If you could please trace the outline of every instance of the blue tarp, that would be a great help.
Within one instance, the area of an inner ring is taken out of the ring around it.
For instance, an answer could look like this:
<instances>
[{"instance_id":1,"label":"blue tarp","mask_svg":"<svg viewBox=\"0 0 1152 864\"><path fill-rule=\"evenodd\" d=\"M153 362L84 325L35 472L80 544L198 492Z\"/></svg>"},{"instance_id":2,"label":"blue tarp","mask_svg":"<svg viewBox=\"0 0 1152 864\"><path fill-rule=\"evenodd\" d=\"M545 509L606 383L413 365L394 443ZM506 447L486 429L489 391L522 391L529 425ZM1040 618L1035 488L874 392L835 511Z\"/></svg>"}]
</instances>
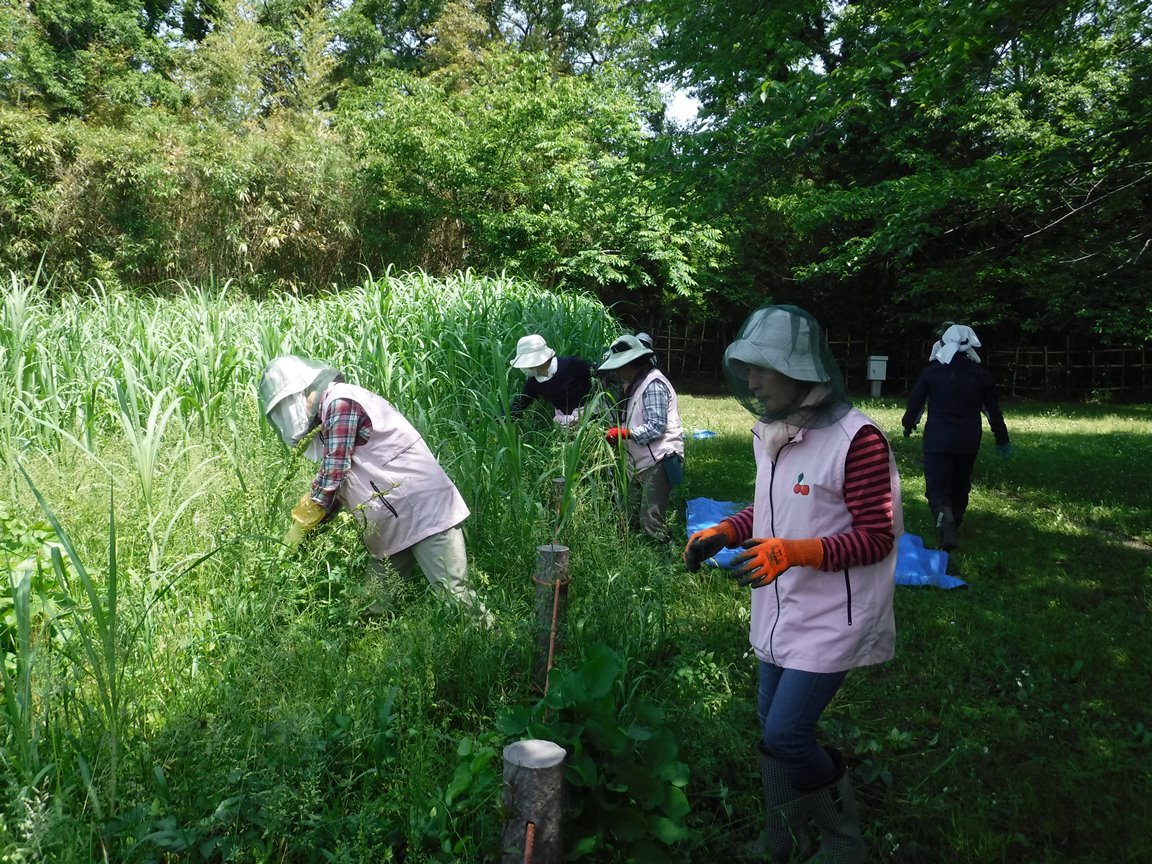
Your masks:
<instances>
[{"instance_id":1,"label":"blue tarp","mask_svg":"<svg viewBox=\"0 0 1152 864\"><path fill-rule=\"evenodd\" d=\"M956 577L946 574L948 552L925 548L921 536L905 534L899 539L897 564L895 576L896 585L931 586L944 589L966 587L967 583Z\"/></svg>"},{"instance_id":2,"label":"blue tarp","mask_svg":"<svg viewBox=\"0 0 1152 864\"><path fill-rule=\"evenodd\" d=\"M687 532L689 537L697 531L714 526L727 517L741 511L748 505L705 498L687 500L686 510ZM717 555L706 560L707 565L732 569L731 560L741 549L722 549Z\"/></svg>"},{"instance_id":3,"label":"blue tarp","mask_svg":"<svg viewBox=\"0 0 1152 864\"><path fill-rule=\"evenodd\" d=\"M966 587L966 583L961 579L946 574L947 552L925 548L922 539L918 535L904 534L899 540L895 580L897 585L920 586L931 586L943 589ZM702 498L687 500L686 513L687 531L688 537L699 530L713 526L725 518L744 509L746 504ZM705 562L713 566L732 569L731 560L741 550L725 549Z\"/></svg>"}]
</instances>

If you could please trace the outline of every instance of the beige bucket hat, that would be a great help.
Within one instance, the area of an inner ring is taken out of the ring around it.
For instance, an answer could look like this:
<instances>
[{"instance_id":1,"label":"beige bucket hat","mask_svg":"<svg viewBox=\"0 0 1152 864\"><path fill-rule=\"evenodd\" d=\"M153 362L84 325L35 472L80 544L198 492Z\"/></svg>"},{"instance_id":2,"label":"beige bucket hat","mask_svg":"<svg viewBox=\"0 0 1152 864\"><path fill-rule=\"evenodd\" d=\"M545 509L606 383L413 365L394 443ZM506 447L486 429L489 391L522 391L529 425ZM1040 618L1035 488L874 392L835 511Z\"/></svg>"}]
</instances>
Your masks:
<instances>
[{"instance_id":1,"label":"beige bucket hat","mask_svg":"<svg viewBox=\"0 0 1152 864\"><path fill-rule=\"evenodd\" d=\"M511 366L518 369L530 369L538 367L551 359L556 354L547 344L542 335L532 334L523 337L517 341L516 354L511 362Z\"/></svg>"}]
</instances>

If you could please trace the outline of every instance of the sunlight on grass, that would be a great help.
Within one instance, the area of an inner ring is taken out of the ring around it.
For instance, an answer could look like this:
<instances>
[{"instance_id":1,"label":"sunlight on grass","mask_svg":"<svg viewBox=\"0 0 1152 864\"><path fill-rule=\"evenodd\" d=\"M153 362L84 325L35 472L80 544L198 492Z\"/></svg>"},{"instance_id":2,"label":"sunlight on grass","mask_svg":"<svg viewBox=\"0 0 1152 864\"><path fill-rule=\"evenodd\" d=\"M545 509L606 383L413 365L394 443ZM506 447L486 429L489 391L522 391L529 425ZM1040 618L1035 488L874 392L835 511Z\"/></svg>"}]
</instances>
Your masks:
<instances>
[{"instance_id":1,"label":"sunlight on grass","mask_svg":"<svg viewBox=\"0 0 1152 864\"><path fill-rule=\"evenodd\" d=\"M672 861L728 861L760 830L760 786L754 770L756 660L748 654L749 594L719 571L686 572L680 559L683 537L658 545L623 529L615 503L615 458L595 422L562 436L542 411L514 423L498 419L523 380L506 367L517 336L541 331L562 350L595 358L619 328L597 303L470 275L442 282L420 274L372 281L329 295L252 300L221 291L178 291L166 298L140 298L103 290L51 298L32 286L12 285L4 299L0 359L0 462L25 465L31 484L12 469L0 503L11 588L0 597L4 646L0 839L14 859L117 860L494 860L501 828L497 717L536 704L530 689L534 549L559 537L572 551L567 639L558 662L576 675L599 645L618 653L626 669L607 699L652 705L651 730L674 730L678 759L689 768L687 838L666 850ZM898 589L896 660L853 673L825 716L820 736L846 753L855 775L868 837L879 862L983 861L1112 862L1148 848L1134 827L1152 823L1143 765L1152 749L1145 680L1152 663L1152 501L1146 490L1152 438L1149 406L1004 405L1016 452L1007 462L983 447L958 558L968 590ZM277 541L314 466L290 458L259 416L253 390L264 361L285 349L323 356L396 402L424 433L473 510L465 525L471 566L499 625L483 635L440 605L421 582L385 584L371 572L353 521L333 518L291 555ZM693 497L750 502L755 480L750 414L730 396L680 396L685 429L716 434L687 440L686 477L673 526L684 534L683 501ZM901 401L887 397L858 403L887 433L901 472L908 530L931 540L918 437L900 435ZM1078 820L1093 826L1091 842L1051 812L1050 801L1081 801ZM68 556L20 570L56 532L68 538ZM45 512L60 526L31 527L26 515ZM582 786L575 805L612 791ZM555 499L555 477L567 478L562 510ZM367 613L385 595L392 605L381 614Z\"/></svg>"}]
</instances>

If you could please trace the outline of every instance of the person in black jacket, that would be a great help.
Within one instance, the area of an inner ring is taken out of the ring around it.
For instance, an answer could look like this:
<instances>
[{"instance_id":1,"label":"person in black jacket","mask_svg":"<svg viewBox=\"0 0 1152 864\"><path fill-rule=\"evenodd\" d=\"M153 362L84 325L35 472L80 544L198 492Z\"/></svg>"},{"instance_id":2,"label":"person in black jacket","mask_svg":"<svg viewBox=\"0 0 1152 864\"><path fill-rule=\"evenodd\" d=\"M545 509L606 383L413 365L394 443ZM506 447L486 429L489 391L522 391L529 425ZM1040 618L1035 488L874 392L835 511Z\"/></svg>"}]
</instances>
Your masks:
<instances>
[{"instance_id":1,"label":"person in black jacket","mask_svg":"<svg viewBox=\"0 0 1152 864\"><path fill-rule=\"evenodd\" d=\"M594 376L592 364L576 356L557 356L541 335L531 334L519 339L511 365L521 370L526 377L522 391L511 401L510 412L513 417L519 417L537 397L544 399L553 406L555 423L567 427L577 422L582 408L593 388Z\"/></svg>"},{"instance_id":2,"label":"person in black jacket","mask_svg":"<svg viewBox=\"0 0 1152 864\"><path fill-rule=\"evenodd\" d=\"M926 404L928 412L923 441L926 495L935 523L939 548L949 552L958 545L958 530L968 504L973 472L982 437L982 415L986 415L1000 456L1006 459L1011 453L1011 445L992 376L983 366L975 350L981 343L971 328L965 325L953 324L944 331L930 363L921 373L910 395L902 421L904 435L908 438L917 427Z\"/></svg>"}]
</instances>

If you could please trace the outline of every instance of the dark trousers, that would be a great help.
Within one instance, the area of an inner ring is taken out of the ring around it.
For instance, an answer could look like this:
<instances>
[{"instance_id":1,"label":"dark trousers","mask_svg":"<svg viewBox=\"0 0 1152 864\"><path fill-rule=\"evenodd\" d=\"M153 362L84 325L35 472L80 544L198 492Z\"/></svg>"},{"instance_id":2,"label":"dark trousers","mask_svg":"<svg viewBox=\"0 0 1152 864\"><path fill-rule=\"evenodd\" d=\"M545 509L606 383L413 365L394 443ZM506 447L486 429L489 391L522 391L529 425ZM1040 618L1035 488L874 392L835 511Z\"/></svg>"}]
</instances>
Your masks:
<instances>
[{"instance_id":1,"label":"dark trousers","mask_svg":"<svg viewBox=\"0 0 1152 864\"><path fill-rule=\"evenodd\" d=\"M926 486L926 496L930 507L934 513L942 507L951 507L956 525L960 524L968 504L973 472L977 456L975 453L934 453L924 452L924 466Z\"/></svg>"}]
</instances>

